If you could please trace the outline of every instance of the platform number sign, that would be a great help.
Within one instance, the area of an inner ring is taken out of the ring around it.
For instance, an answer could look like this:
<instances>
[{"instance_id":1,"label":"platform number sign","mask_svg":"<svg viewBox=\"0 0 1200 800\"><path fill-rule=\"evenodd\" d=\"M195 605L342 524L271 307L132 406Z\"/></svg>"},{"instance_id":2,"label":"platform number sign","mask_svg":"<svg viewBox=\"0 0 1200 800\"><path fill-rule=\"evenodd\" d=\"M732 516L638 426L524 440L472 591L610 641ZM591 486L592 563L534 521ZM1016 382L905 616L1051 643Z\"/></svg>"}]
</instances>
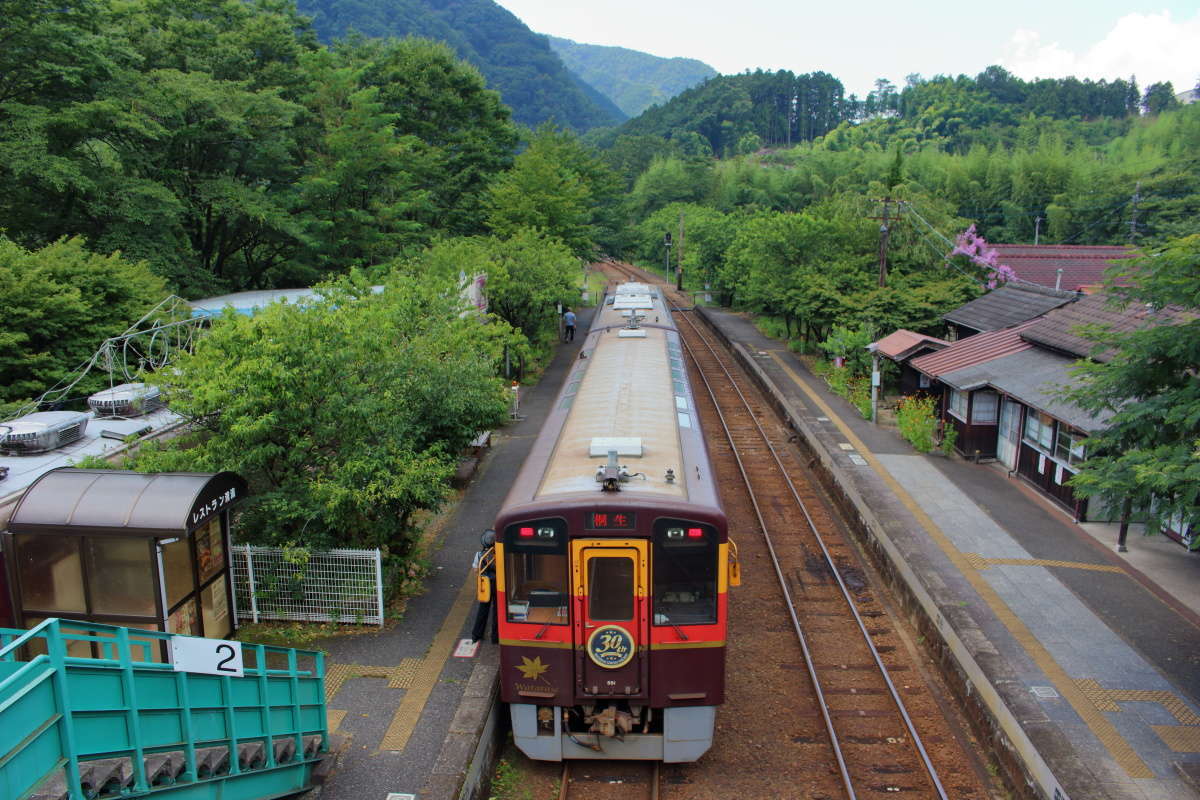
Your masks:
<instances>
[{"instance_id":1,"label":"platform number sign","mask_svg":"<svg viewBox=\"0 0 1200 800\"><path fill-rule=\"evenodd\" d=\"M242 677L244 673L242 642L175 635L171 641L171 653L174 670L180 671L234 677Z\"/></svg>"}]
</instances>

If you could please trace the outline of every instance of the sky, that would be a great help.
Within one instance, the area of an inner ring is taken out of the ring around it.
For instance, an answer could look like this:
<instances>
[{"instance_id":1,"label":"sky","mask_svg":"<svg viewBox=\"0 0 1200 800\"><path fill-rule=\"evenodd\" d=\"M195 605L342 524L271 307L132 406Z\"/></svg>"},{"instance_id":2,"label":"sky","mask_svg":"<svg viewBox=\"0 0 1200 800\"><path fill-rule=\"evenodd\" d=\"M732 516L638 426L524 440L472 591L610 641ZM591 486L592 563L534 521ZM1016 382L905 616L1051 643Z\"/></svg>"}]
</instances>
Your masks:
<instances>
[{"instance_id":1,"label":"sky","mask_svg":"<svg viewBox=\"0 0 1200 800\"><path fill-rule=\"evenodd\" d=\"M848 92L864 97L880 76L903 88L907 75L975 75L991 64L1000 64L1019 77L1137 78L1140 88L1169 79L1177 92L1195 87L1200 78L1200 0L1003 0L987 4L944 0L909 3L874 0L805 2L787 0L495 0L537 32L591 44L619 46L663 56L696 58L725 75L751 69L827 72L840 79Z\"/></svg>"}]
</instances>

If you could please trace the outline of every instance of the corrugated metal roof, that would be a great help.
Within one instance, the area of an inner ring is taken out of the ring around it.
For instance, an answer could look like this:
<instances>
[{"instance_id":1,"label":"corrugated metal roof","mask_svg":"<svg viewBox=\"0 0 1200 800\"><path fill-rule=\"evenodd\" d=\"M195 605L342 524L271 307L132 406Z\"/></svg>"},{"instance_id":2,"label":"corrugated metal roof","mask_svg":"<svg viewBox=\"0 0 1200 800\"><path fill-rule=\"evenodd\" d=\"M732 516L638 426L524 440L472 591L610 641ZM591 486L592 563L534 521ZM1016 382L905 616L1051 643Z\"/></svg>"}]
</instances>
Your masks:
<instances>
[{"instance_id":1,"label":"corrugated metal roof","mask_svg":"<svg viewBox=\"0 0 1200 800\"><path fill-rule=\"evenodd\" d=\"M1094 416L1061 398L1061 387L1073 385L1074 379L1069 372L1076 360L1035 348L1031 348L943 374L938 379L956 389L969 390L989 385L1025 404L1065 422L1078 429L1091 433L1103 429L1111 415L1107 413Z\"/></svg>"},{"instance_id":2,"label":"corrugated metal roof","mask_svg":"<svg viewBox=\"0 0 1200 800\"><path fill-rule=\"evenodd\" d=\"M1020 325L997 331L983 333L955 342L943 350L922 356L911 361L911 365L923 373L935 378L940 378L942 374L1032 348L1032 344L1021 338L1021 332L1033 323L1027 322Z\"/></svg>"},{"instance_id":3,"label":"corrugated metal roof","mask_svg":"<svg viewBox=\"0 0 1200 800\"><path fill-rule=\"evenodd\" d=\"M875 342L877 352L881 355L896 360L903 360L914 351L924 346L933 349L942 349L949 346L950 342L939 338L918 333L904 329L900 329Z\"/></svg>"},{"instance_id":4,"label":"corrugated metal roof","mask_svg":"<svg viewBox=\"0 0 1200 800\"><path fill-rule=\"evenodd\" d=\"M1081 334L1083 326L1103 326L1114 332L1127 332L1164 324L1179 324L1193 317L1181 309L1172 307L1153 309L1142 304L1132 303L1122 308L1109 308L1110 295L1104 293L1087 296L1081 300L1048 313L1022 332L1022 337L1032 343L1078 357L1090 356L1096 345ZM1112 355L1112 350L1093 355L1097 361L1108 361Z\"/></svg>"},{"instance_id":5,"label":"corrugated metal roof","mask_svg":"<svg viewBox=\"0 0 1200 800\"><path fill-rule=\"evenodd\" d=\"M1007 284L971 301L943 316L946 321L982 331L991 331L1003 329L1037 317L1076 299L1077 295L1073 292L1063 292L1039 286L1016 284Z\"/></svg>"},{"instance_id":6,"label":"corrugated metal roof","mask_svg":"<svg viewBox=\"0 0 1200 800\"><path fill-rule=\"evenodd\" d=\"M1011 267L1019 279L1047 287L1056 287L1071 291L1086 291L1102 283L1105 271L1116 261L1136 256L1136 250L1123 246L1024 245L1016 244L993 244L993 248L997 251L999 263ZM1062 268L1061 281L1057 272Z\"/></svg>"}]
</instances>

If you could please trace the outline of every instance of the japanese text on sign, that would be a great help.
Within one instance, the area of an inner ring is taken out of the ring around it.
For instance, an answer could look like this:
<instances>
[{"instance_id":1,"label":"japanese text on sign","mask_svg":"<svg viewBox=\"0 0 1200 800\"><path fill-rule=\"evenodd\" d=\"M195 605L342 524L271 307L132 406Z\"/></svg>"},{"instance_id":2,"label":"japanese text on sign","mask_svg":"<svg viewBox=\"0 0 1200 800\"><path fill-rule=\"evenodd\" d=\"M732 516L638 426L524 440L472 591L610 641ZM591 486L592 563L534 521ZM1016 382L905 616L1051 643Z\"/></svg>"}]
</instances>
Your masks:
<instances>
[{"instance_id":1,"label":"japanese text on sign","mask_svg":"<svg viewBox=\"0 0 1200 800\"><path fill-rule=\"evenodd\" d=\"M603 530L611 529L620 530L633 530L636 526L636 515L632 512L592 512L590 516L590 523L588 527L592 529Z\"/></svg>"}]
</instances>

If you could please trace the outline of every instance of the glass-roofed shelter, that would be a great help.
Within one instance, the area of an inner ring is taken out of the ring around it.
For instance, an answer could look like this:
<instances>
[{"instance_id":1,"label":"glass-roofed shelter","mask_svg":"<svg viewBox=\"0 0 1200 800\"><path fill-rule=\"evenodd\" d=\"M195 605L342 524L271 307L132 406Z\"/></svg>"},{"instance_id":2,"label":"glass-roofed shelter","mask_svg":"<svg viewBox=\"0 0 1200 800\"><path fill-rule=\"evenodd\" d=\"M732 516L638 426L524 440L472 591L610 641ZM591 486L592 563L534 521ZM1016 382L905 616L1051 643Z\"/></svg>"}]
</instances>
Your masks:
<instances>
[{"instance_id":1,"label":"glass-roofed shelter","mask_svg":"<svg viewBox=\"0 0 1200 800\"><path fill-rule=\"evenodd\" d=\"M213 638L223 638L235 630L230 566L230 509L247 495L246 482L233 472L145 474L125 471L60 468L45 473L27 489L10 517L9 567L17 626L29 628L50 616Z\"/></svg>"}]
</instances>

